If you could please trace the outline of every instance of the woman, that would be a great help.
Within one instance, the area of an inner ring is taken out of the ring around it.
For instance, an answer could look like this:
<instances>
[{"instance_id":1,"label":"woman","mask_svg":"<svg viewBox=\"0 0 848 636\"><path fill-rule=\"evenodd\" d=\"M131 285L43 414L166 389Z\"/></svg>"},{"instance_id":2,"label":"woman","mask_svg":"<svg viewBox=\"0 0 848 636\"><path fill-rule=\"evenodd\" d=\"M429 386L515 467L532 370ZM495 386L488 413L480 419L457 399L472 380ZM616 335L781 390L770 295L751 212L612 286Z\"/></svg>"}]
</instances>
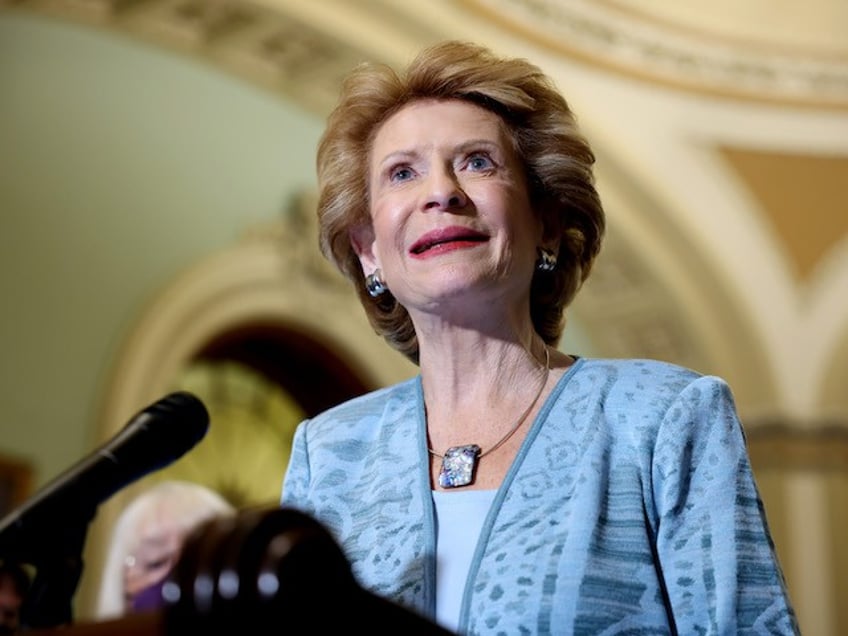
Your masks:
<instances>
[{"instance_id":1,"label":"woman","mask_svg":"<svg viewBox=\"0 0 848 636\"><path fill-rule=\"evenodd\" d=\"M102 619L111 618L134 612L152 610L162 606L161 589L172 567L178 560L185 537L196 527L212 518L236 513L234 507L216 492L199 484L173 480L160 482L136 496L122 512L115 526L101 580L98 599L97 616Z\"/></svg>"},{"instance_id":2,"label":"woman","mask_svg":"<svg viewBox=\"0 0 848 636\"><path fill-rule=\"evenodd\" d=\"M588 275L600 245L605 218L592 178L593 154L566 103L538 68L522 60L500 59L478 46L450 41L422 52L401 77L381 66L360 66L347 80L318 150L322 250L354 283L373 326L390 344L421 366L419 377L347 402L299 426L281 501L316 516L337 537L363 586L461 633L791 633L797 630L751 472L731 394L722 380L659 362L576 359L557 350L565 309Z\"/></svg>"}]
</instances>

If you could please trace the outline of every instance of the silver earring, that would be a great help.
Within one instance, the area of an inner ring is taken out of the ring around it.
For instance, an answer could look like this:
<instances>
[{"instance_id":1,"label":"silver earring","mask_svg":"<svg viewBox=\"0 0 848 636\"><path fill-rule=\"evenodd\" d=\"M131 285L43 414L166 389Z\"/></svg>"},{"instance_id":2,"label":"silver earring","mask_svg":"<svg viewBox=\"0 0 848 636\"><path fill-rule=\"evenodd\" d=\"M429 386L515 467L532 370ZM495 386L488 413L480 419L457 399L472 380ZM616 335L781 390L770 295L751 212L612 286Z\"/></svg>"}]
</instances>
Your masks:
<instances>
[{"instance_id":1,"label":"silver earring","mask_svg":"<svg viewBox=\"0 0 848 636\"><path fill-rule=\"evenodd\" d=\"M539 257L536 263L537 270L544 272L551 272L556 268L557 262L557 257L555 251L544 248L539 248Z\"/></svg>"},{"instance_id":2,"label":"silver earring","mask_svg":"<svg viewBox=\"0 0 848 636\"><path fill-rule=\"evenodd\" d=\"M366 288L370 296L375 298L383 294L389 290L382 278L382 274L379 268L372 273L366 276L365 283Z\"/></svg>"}]
</instances>

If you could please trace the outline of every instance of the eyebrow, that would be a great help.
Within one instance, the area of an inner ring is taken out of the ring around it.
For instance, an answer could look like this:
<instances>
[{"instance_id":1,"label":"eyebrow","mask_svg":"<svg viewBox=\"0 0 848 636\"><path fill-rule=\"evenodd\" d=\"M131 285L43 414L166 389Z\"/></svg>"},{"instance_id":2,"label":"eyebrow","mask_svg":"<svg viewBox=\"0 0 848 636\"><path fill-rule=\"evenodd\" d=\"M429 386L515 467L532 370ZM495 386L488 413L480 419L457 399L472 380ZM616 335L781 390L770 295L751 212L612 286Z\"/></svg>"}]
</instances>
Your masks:
<instances>
[{"instance_id":1,"label":"eyebrow","mask_svg":"<svg viewBox=\"0 0 848 636\"><path fill-rule=\"evenodd\" d=\"M497 142L487 138L476 138L463 141L453 148L453 152L465 152L482 147L488 149L500 150L503 146ZM377 164L380 168L397 160L406 159L416 157L420 154L418 150L414 149L402 149L391 152L383 157Z\"/></svg>"}]
</instances>

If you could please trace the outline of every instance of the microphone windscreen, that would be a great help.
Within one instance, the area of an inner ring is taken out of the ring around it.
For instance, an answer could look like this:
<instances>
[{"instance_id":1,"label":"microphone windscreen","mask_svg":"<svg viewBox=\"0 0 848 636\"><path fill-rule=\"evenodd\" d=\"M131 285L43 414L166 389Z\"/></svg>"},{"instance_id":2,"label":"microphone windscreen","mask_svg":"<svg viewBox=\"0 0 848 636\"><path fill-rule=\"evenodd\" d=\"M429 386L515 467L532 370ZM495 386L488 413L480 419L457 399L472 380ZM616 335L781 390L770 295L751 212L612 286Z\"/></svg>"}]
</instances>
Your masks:
<instances>
[{"instance_id":1,"label":"microphone windscreen","mask_svg":"<svg viewBox=\"0 0 848 636\"><path fill-rule=\"evenodd\" d=\"M181 391L171 394L149 406L136 415L112 441L102 451L119 465L131 472L144 467L149 470L166 466L182 456L196 445L207 433L209 426L209 414L203 402L189 392Z\"/></svg>"}]
</instances>

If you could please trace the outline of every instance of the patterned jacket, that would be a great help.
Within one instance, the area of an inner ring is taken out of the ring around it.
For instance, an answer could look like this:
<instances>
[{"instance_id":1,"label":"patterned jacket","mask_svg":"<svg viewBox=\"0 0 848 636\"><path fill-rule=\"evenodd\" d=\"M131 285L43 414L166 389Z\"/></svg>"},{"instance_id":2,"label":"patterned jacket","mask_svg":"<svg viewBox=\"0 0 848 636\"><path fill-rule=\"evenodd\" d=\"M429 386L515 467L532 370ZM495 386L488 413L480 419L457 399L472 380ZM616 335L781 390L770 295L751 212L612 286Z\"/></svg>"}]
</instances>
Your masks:
<instances>
[{"instance_id":1,"label":"patterned jacket","mask_svg":"<svg viewBox=\"0 0 848 636\"><path fill-rule=\"evenodd\" d=\"M723 380L655 361L579 359L561 379L541 409L498 492L481 532L464 593L459 631L470 634L792 634L798 630L749 463L743 433L729 389ZM363 587L432 619L435 614L435 530L421 381L416 378L344 403L298 426L281 503L303 510L323 523L340 543Z\"/></svg>"}]
</instances>

